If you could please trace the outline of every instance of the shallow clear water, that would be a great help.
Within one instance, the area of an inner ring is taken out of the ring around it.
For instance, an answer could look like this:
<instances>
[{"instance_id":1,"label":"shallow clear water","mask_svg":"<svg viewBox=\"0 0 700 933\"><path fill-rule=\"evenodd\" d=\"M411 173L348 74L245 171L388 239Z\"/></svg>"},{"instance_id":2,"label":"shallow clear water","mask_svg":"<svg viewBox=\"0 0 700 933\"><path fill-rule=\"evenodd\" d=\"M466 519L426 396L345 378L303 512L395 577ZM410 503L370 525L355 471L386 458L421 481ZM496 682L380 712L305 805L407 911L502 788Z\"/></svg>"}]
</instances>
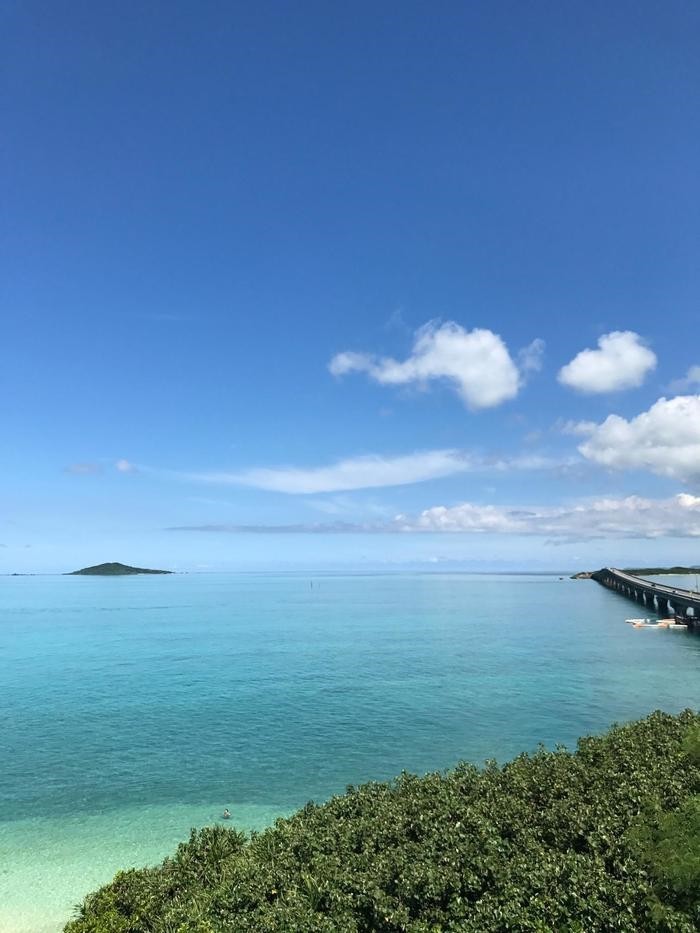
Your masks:
<instances>
[{"instance_id":1,"label":"shallow clear water","mask_svg":"<svg viewBox=\"0 0 700 933\"><path fill-rule=\"evenodd\" d=\"M420 772L449 767L461 759L507 758L541 743L573 745L577 737L661 708L672 712L700 705L700 636L630 628L622 620L641 613L637 606L592 582L537 576L406 575L325 575L313 577L285 574L215 574L118 578L60 577L0 578L0 929L5 933L54 933L70 915L72 906L121 867L157 862L197 825L213 822L227 806L237 826L260 827L312 799L323 799L353 783L391 777L403 769Z\"/></svg>"}]
</instances>

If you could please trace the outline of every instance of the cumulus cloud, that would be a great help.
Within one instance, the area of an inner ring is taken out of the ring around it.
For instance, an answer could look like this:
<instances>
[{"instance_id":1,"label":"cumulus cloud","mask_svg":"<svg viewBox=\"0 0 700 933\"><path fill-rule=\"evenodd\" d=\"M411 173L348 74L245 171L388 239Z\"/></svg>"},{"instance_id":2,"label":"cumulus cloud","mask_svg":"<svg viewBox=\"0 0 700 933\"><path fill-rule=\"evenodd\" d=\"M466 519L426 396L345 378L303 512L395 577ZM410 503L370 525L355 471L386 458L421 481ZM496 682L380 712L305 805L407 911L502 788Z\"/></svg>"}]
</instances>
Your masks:
<instances>
[{"instance_id":1,"label":"cumulus cloud","mask_svg":"<svg viewBox=\"0 0 700 933\"><path fill-rule=\"evenodd\" d=\"M589 500L565 506L536 506L508 507L465 502L454 506L435 506L415 515L398 515L392 520L367 523L334 522L281 525L206 524L175 527L167 530L242 533L273 533L348 534L352 533L435 534L500 534L544 537L554 541L578 541L600 539L683 537L700 538L700 497L683 493L667 499L651 499L635 496Z\"/></svg>"},{"instance_id":2,"label":"cumulus cloud","mask_svg":"<svg viewBox=\"0 0 700 933\"><path fill-rule=\"evenodd\" d=\"M597 350L585 349L559 371L558 378L560 383L581 392L590 394L616 391L638 387L642 384L647 374L656 367L657 360L655 355L643 342L639 335L631 331L614 331L599 338Z\"/></svg>"},{"instance_id":3,"label":"cumulus cloud","mask_svg":"<svg viewBox=\"0 0 700 933\"><path fill-rule=\"evenodd\" d=\"M243 485L269 491L304 495L406 485L468 472L557 470L572 465L570 457L565 460L535 454L511 457L480 457L461 450L443 449L419 452L396 457L372 455L349 458L326 466L314 467L260 467L238 472L207 472L179 474L181 478L193 481L227 485Z\"/></svg>"},{"instance_id":4,"label":"cumulus cloud","mask_svg":"<svg viewBox=\"0 0 700 933\"><path fill-rule=\"evenodd\" d=\"M670 398L661 398L648 410L629 420L613 414L594 429L579 449L583 456L600 465L614 469L645 469L657 474L685 481L700 480L700 394Z\"/></svg>"},{"instance_id":5,"label":"cumulus cloud","mask_svg":"<svg viewBox=\"0 0 700 933\"><path fill-rule=\"evenodd\" d=\"M402 530L439 532L504 533L522 535L535 535L572 540L580 540L596 538L656 537L700 537L700 497L681 494L671 498L655 500L636 496L621 498L603 498L563 507L506 508L495 506L483 506L466 503L449 508L442 506L427 509L414 518L399 516L396 520Z\"/></svg>"},{"instance_id":6,"label":"cumulus cloud","mask_svg":"<svg viewBox=\"0 0 700 933\"><path fill-rule=\"evenodd\" d=\"M402 515L396 517L395 522L399 531L468 532L522 533L525 527L523 516L534 516L534 513L504 508L492 505L479 505L466 502L452 507L436 506L421 512L417 517Z\"/></svg>"},{"instance_id":7,"label":"cumulus cloud","mask_svg":"<svg viewBox=\"0 0 700 933\"><path fill-rule=\"evenodd\" d=\"M474 410L494 407L516 396L522 383L522 375L500 336L487 329L466 330L455 322L448 322L441 325L431 321L416 332L411 356L401 361L389 357L379 358L372 354L343 351L333 357L329 364L329 371L337 377L353 372L365 372L375 381L384 385L406 385L413 384L424 387L432 380L443 380L450 384L469 408ZM524 370L532 371L539 368L544 343L536 339L523 353L521 363Z\"/></svg>"}]
</instances>

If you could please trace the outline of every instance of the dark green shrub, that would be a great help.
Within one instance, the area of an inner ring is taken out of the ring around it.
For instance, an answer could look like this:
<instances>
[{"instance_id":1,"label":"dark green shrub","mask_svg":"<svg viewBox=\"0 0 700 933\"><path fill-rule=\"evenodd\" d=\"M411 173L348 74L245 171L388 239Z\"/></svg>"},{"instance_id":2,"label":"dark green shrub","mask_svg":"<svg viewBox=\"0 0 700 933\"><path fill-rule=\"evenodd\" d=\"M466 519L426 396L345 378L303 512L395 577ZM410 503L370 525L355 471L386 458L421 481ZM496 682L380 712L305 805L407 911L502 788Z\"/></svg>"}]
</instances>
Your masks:
<instances>
[{"instance_id":1,"label":"dark green shrub","mask_svg":"<svg viewBox=\"0 0 700 933\"><path fill-rule=\"evenodd\" d=\"M698 921L692 839L680 831L698 817L693 795L700 793L700 766L693 749L700 716L689 711L675 717L659 713L601 736L582 739L574 754L561 750L523 755L501 768L489 763L483 771L464 763L448 774L403 775L391 784L367 784L318 806L310 803L295 815L250 838L223 828L200 830L159 868L120 873L111 884L88 897L66 933L219 933L224 931L350 933L409 931L413 933L515 931L693 931ZM675 863L667 854L687 845Z\"/></svg>"}]
</instances>

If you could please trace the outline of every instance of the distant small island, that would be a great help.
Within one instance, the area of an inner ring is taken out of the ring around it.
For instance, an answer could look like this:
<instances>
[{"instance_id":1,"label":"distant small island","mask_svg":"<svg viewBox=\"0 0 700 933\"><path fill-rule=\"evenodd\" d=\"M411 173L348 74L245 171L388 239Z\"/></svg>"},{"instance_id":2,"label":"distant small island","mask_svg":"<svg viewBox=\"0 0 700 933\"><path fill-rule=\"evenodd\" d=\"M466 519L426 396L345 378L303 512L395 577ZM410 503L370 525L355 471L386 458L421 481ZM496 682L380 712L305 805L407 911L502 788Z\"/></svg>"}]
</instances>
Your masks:
<instances>
[{"instance_id":1,"label":"distant small island","mask_svg":"<svg viewBox=\"0 0 700 933\"><path fill-rule=\"evenodd\" d=\"M108 562L74 571L65 575L93 575L110 576L125 575L148 574L171 574L172 571L165 570L140 568L134 567L117 562Z\"/></svg>"},{"instance_id":2,"label":"distant small island","mask_svg":"<svg viewBox=\"0 0 700 933\"><path fill-rule=\"evenodd\" d=\"M691 575L700 573L700 567L691 567L675 566L668 567L622 568L625 572L636 576L663 575ZM571 579L590 579L593 572L583 571L571 576Z\"/></svg>"}]
</instances>

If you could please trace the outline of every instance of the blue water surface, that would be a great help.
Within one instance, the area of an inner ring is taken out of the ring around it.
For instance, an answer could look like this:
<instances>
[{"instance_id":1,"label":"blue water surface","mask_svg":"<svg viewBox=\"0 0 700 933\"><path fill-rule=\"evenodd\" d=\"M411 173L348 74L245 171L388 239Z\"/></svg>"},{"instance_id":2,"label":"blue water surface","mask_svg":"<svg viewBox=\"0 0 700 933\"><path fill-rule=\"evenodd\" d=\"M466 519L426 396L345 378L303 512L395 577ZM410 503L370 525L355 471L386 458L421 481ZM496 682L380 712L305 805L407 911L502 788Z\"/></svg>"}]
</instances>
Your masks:
<instances>
[{"instance_id":1,"label":"blue water surface","mask_svg":"<svg viewBox=\"0 0 700 933\"><path fill-rule=\"evenodd\" d=\"M313 799L321 800L351 784L392 777L403 770L423 772L493 757L504 760L541 743L574 745L577 737L661 709L673 712L700 705L700 637L678 632L633 629L622 621L640 608L594 583L547 576L205 574L108 578L80 577L0 577L0 905L10 903L2 930L58 930L77 899L123 864L138 864L161 857L186 833L189 823L213 821L229 805L240 825L260 825ZM79 853L86 866L53 876L40 849L54 841L57 862ZM26 890L41 877L50 909L42 913ZM109 859L99 854L109 832Z\"/></svg>"}]
</instances>

